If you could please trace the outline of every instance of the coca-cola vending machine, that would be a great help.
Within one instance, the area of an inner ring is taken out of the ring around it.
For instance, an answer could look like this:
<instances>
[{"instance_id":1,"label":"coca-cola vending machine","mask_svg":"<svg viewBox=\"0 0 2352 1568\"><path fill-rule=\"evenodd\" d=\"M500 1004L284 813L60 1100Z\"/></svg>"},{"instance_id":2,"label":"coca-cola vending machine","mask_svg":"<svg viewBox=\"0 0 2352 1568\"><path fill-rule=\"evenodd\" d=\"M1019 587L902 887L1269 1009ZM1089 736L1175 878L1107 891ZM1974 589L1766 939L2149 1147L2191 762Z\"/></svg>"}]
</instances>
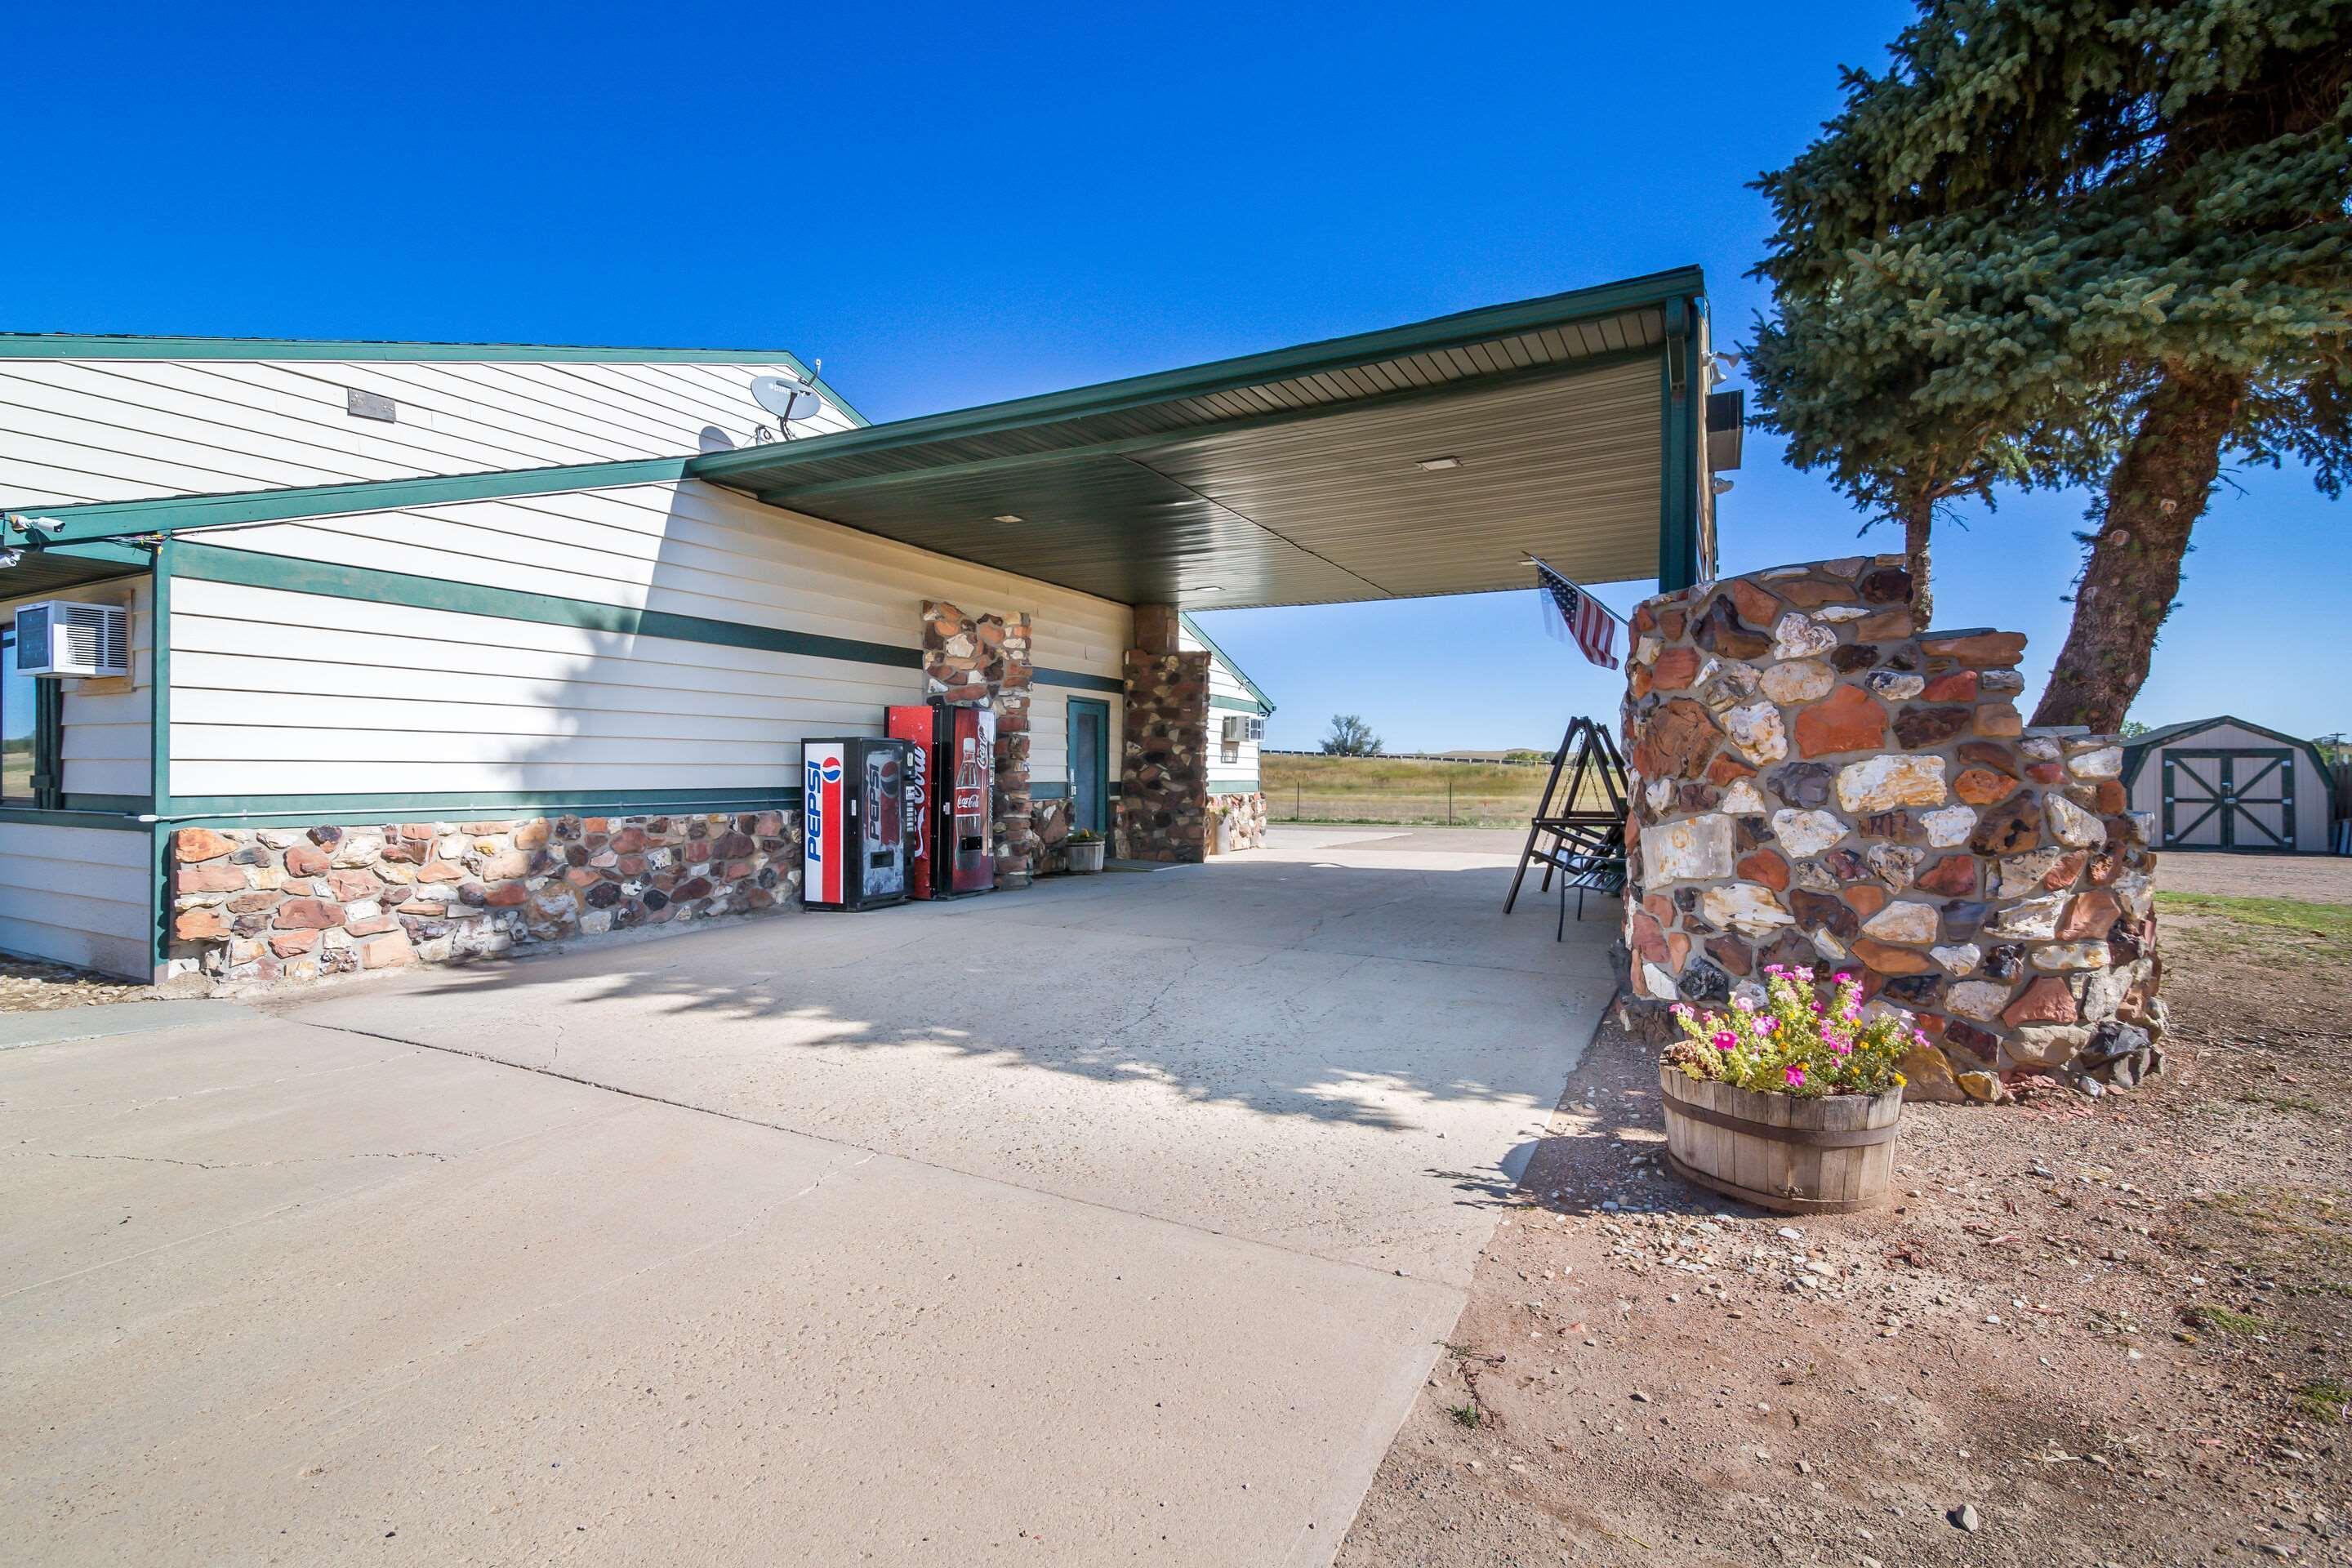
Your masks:
<instances>
[{"instance_id":1,"label":"coca-cola vending machine","mask_svg":"<svg viewBox=\"0 0 2352 1568\"><path fill-rule=\"evenodd\" d=\"M912 748L898 739L846 738L803 742L803 905L814 909L862 910L899 903L907 897L908 879L906 849L908 836L906 787L913 770Z\"/></svg>"},{"instance_id":2,"label":"coca-cola vending machine","mask_svg":"<svg viewBox=\"0 0 2352 1568\"><path fill-rule=\"evenodd\" d=\"M993 888L992 806L996 714L985 708L936 702L927 705L891 706L886 714L888 735L909 743L921 761L911 764L909 775L910 817L908 853L909 896L921 900L987 891ZM910 797L919 789L922 797L919 811Z\"/></svg>"}]
</instances>

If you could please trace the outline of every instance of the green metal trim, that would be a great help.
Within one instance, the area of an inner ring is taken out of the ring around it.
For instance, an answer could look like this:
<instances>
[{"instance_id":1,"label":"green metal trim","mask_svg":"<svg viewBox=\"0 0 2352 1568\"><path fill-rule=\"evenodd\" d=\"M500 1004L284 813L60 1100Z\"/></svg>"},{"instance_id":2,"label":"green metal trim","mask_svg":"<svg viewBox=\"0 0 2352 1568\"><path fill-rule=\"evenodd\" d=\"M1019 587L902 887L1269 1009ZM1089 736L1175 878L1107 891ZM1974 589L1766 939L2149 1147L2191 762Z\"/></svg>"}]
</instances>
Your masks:
<instances>
[{"instance_id":1,"label":"green metal trim","mask_svg":"<svg viewBox=\"0 0 2352 1568\"><path fill-rule=\"evenodd\" d=\"M171 829L166 823L142 818L133 825L148 831L150 870L148 889L152 980L160 984L164 980L173 931L168 847Z\"/></svg>"},{"instance_id":2,"label":"green metal trim","mask_svg":"<svg viewBox=\"0 0 2352 1568\"><path fill-rule=\"evenodd\" d=\"M147 826L137 815L73 807L42 808L29 806L0 805L0 825L53 826L109 830L141 831Z\"/></svg>"},{"instance_id":3,"label":"green metal trim","mask_svg":"<svg viewBox=\"0 0 2352 1568\"><path fill-rule=\"evenodd\" d=\"M118 814L136 816L152 815L151 802L146 796L92 793L65 794L58 809L66 811L112 815Z\"/></svg>"},{"instance_id":4,"label":"green metal trim","mask_svg":"<svg viewBox=\"0 0 2352 1568\"><path fill-rule=\"evenodd\" d=\"M185 542L174 542L179 575L200 580L580 628L626 636L662 637L909 668L921 668L921 649L620 605Z\"/></svg>"},{"instance_id":5,"label":"green metal trim","mask_svg":"<svg viewBox=\"0 0 2352 1568\"><path fill-rule=\"evenodd\" d=\"M182 548L166 537L154 544L151 584L151 734L150 813L159 816L170 813L173 805L171 794L172 728L171 607L173 577L179 566ZM159 983L163 973L173 936L173 915L166 878L165 836L159 828L151 842L150 916L152 971Z\"/></svg>"},{"instance_id":6,"label":"green metal trim","mask_svg":"<svg viewBox=\"0 0 2352 1568\"><path fill-rule=\"evenodd\" d=\"M429 342L395 341L265 339L121 334L0 333L0 360L320 361L467 363L786 364L804 378L811 374L807 363L787 350ZM870 423L824 382L814 381L827 401L861 426Z\"/></svg>"},{"instance_id":7,"label":"green metal trim","mask_svg":"<svg viewBox=\"0 0 2352 1568\"><path fill-rule=\"evenodd\" d=\"M1262 794L1261 781L1259 775L1248 775L1237 783L1231 780L1221 781L1213 773L1208 780L1207 791L1210 795L1231 794Z\"/></svg>"},{"instance_id":8,"label":"green metal trim","mask_svg":"<svg viewBox=\"0 0 2352 1568\"><path fill-rule=\"evenodd\" d=\"M373 795L306 795L192 796L176 799L174 813L163 820L165 826L358 824L425 820L459 820L528 812L537 815L647 816L800 808L802 792L797 785L763 791L718 789L388 793Z\"/></svg>"},{"instance_id":9,"label":"green metal trim","mask_svg":"<svg viewBox=\"0 0 2352 1568\"><path fill-rule=\"evenodd\" d=\"M1697 498L1699 456L1703 443L1704 398L1699 394L1698 339L1693 298L1667 301L1665 346L1660 357L1661 439L1659 590L1668 594L1699 581Z\"/></svg>"},{"instance_id":10,"label":"green metal trim","mask_svg":"<svg viewBox=\"0 0 2352 1568\"><path fill-rule=\"evenodd\" d=\"M1270 710L1262 703L1252 700L1216 696L1212 696L1209 700L1210 708L1249 713L1263 716Z\"/></svg>"},{"instance_id":11,"label":"green metal trim","mask_svg":"<svg viewBox=\"0 0 2352 1568\"><path fill-rule=\"evenodd\" d=\"M1270 716L1276 710L1276 705L1266 694L1228 654L1186 613L1179 610L1180 625L1205 647L1257 700L1259 713Z\"/></svg>"},{"instance_id":12,"label":"green metal trim","mask_svg":"<svg viewBox=\"0 0 2352 1568\"><path fill-rule=\"evenodd\" d=\"M1021 399L962 409L818 438L825 456L1029 426L1077 416L1096 416L1507 336L1547 326L1613 315L1705 293L1702 270L1690 267L1516 303L1483 308L1411 324ZM727 474L762 468L778 455L772 447L702 455L692 461L695 476L722 481Z\"/></svg>"},{"instance_id":13,"label":"green metal trim","mask_svg":"<svg viewBox=\"0 0 2352 1568\"><path fill-rule=\"evenodd\" d=\"M1123 695L1125 689L1123 681L1116 678L1037 667L1032 670L1034 683Z\"/></svg>"},{"instance_id":14,"label":"green metal trim","mask_svg":"<svg viewBox=\"0 0 2352 1568\"><path fill-rule=\"evenodd\" d=\"M0 521L0 545L50 545L155 534L166 535L215 527L299 520L484 500L674 481L685 478L687 458L661 458L193 496L175 496L49 508L26 508ZM34 535L15 520L21 516L55 521L57 529Z\"/></svg>"},{"instance_id":15,"label":"green metal trim","mask_svg":"<svg viewBox=\"0 0 2352 1568\"><path fill-rule=\"evenodd\" d=\"M1041 783L1033 781L1028 791L1033 799L1045 800L1057 800L1069 798L1072 786L1068 781L1049 781Z\"/></svg>"}]
</instances>

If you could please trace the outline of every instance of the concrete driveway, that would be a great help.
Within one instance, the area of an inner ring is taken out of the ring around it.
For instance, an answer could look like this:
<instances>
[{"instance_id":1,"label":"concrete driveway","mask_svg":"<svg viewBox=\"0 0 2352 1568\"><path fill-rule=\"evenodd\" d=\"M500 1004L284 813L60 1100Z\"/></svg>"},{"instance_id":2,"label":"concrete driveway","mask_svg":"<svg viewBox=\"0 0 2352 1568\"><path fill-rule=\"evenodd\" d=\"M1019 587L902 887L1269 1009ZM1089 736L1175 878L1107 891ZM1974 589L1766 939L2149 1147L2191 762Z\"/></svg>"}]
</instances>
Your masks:
<instances>
[{"instance_id":1,"label":"concrete driveway","mask_svg":"<svg viewBox=\"0 0 2352 1568\"><path fill-rule=\"evenodd\" d=\"M0 1049L0 1359L15 1408L0 1430L0 1560L63 1563L1319 1563L1328 1558L1454 1319L1516 1153L1538 1135L1609 994L1602 914L1555 946L1548 906L1498 915L1508 857L1337 828L1207 867L1049 882L1024 894L856 916L804 916L348 989L140 1032Z\"/></svg>"}]
</instances>

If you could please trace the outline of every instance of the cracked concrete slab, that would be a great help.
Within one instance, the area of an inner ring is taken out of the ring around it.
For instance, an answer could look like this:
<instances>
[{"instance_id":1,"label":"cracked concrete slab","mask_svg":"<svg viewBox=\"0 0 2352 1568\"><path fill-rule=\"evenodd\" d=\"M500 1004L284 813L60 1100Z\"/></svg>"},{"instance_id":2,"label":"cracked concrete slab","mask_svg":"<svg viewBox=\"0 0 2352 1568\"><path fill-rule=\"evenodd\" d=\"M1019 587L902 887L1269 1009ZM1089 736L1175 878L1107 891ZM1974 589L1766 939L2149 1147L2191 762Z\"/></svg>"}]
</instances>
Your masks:
<instances>
[{"instance_id":1,"label":"cracked concrete slab","mask_svg":"<svg viewBox=\"0 0 2352 1568\"><path fill-rule=\"evenodd\" d=\"M1519 1142L1540 1122L1607 996L1595 943L1554 947L1543 913L1503 923L1496 862L1384 864L1372 845L1319 844L1220 865L869 917L808 917L324 995L257 1019L30 1047L0 1056L0 1360L16 1418L0 1426L0 1541L41 1563L469 1561L1313 1563L1327 1561L1453 1321Z\"/></svg>"},{"instance_id":2,"label":"cracked concrete slab","mask_svg":"<svg viewBox=\"0 0 2352 1568\"><path fill-rule=\"evenodd\" d=\"M1415 1276L1466 1281L1480 1236L1461 1207L1508 1184L1500 1162L1535 1138L1612 991L1606 921L1591 921L1557 943L1550 908L1499 913L1510 858L1490 852L1384 854L1379 838L1335 844L1317 835L1302 844L1141 878L1055 879L1019 896L748 923L684 939L573 953L291 1002L286 1016L528 1064L1001 1180Z\"/></svg>"}]
</instances>

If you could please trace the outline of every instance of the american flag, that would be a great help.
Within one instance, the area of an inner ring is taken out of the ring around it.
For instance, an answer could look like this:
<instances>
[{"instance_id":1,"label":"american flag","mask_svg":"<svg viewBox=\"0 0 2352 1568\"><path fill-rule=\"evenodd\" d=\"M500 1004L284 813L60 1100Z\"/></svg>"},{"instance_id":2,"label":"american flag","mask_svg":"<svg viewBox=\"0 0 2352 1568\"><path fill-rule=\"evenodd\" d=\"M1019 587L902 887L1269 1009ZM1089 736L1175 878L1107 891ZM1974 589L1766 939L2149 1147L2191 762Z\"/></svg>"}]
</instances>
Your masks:
<instances>
[{"instance_id":1,"label":"american flag","mask_svg":"<svg viewBox=\"0 0 2352 1568\"><path fill-rule=\"evenodd\" d=\"M1620 665L1612 648L1617 617L1589 593L1538 559L1529 557L1538 574L1538 595L1548 633L1557 641L1573 640L1591 663L1614 671Z\"/></svg>"}]
</instances>

